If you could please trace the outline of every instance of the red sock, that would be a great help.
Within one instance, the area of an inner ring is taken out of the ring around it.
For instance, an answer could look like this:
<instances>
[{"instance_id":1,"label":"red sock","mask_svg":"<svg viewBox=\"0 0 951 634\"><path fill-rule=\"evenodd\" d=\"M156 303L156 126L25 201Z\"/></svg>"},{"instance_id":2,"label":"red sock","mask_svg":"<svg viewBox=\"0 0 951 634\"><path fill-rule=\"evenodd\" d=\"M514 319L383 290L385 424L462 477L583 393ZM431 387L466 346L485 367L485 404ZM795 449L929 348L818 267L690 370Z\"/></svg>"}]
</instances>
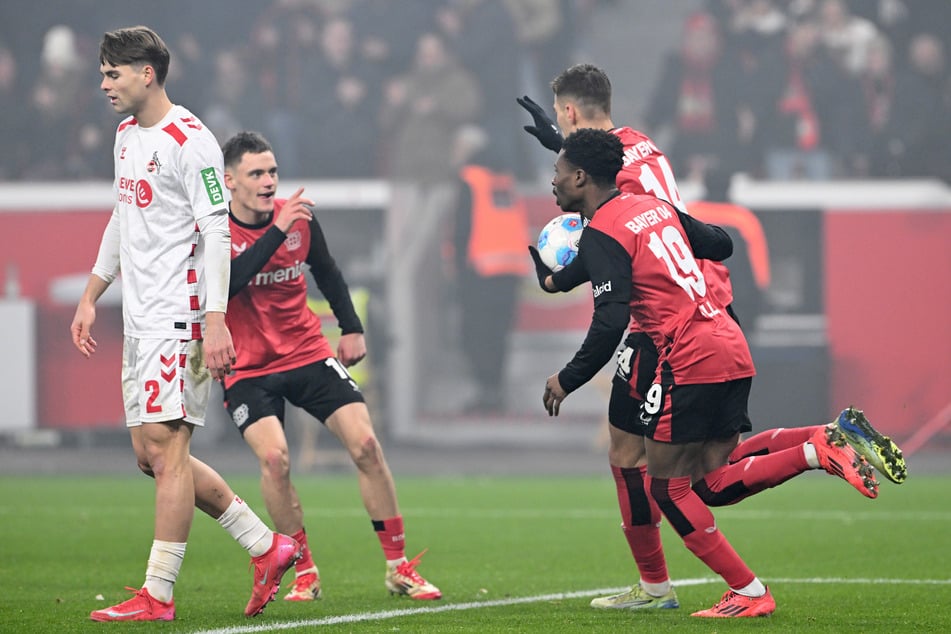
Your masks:
<instances>
[{"instance_id":1,"label":"red sock","mask_svg":"<svg viewBox=\"0 0 951 634\"><path fill-rule=\"evenodd\" d=\"M639 571L641 580L648 583L661 583L669 580L665 557L661 542L660 532L661 512L655 501L647 494L643 479L646 474L646 467L630 468L611 466L616 485L618 500L622 518L622 529Z\"/></svg>"},{"instance_id":2,"label":"red sock","mask_svg":"<svg viewBox=\"0 0 951 634\"><path fill-rule=\"evenodd\" d=\"M646 476L646 486L670 524L682 537L687 548L706 564L712 570L720 575L732 589L743 588L754 580L755 575L738 555L716 526L714 516L692 489L689 476L669 479L654 478Z\"/></svg>"},{"instance_id":3,"label":"red sock","mask_svg":"<svg viewBox=\"0 0 951 634\"><path fill-rule=\"evenodd\" d=\"M387 560L393 560L400 559L405 557L405 540L403 520L401 516L398 516L383 520L371 520L380 542Z\"/></svg>"},{"instance_id":4,"label":"red sock","mask_svg":"<svg viewBox=\"0 0 951 634\"><path fill-rule=\"evenodd\" d=\"M806 460L802 442L797 446L763 455L751 456L734 463L723 466L709 473L701 480L694 484L693 489L707 506L723 506L733 504L761 491L778 485L810 468Z\"/></svg>"},{"instance_id":5,"label":"red sock","mask_svg":"<svg viewBox=\"0 0 951 634\"><path fill-rule=\"evenodd\" d=\"M307 541L306 530L303 528L291 536L294 539L302 546L302 555L295 565L295 569L298 574L311 568L316 567Z\"/></svg>"},{"instance_id":6,"label":"red sock","mask_svg":"<svg viewBox=\"0 0 951 634\"><path fill-rule=\"evenodd\" d=\"M764 455L803 444L808 441L820 426L811 426L807 427L770 429L755 435L740 443L729 456L729 463L737 462L747 457L755 455Z\"/></svg>"}]
</instances>

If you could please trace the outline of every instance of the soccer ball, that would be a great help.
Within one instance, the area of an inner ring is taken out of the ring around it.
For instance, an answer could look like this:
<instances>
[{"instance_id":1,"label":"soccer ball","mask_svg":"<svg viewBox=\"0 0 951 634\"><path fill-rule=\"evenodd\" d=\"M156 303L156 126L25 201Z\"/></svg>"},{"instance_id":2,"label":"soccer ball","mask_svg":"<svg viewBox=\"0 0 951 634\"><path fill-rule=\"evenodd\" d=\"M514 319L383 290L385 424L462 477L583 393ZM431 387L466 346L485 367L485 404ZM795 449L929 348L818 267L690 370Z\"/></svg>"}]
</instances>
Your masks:
<instances>
[{"instance_id":1,"label":"soccer ball","mask_svg":"<svg viewBox=\"0 0 951 634\"><path fill-rule=\"evenodd\" d=\"M544 226L539 235L537 246L541 259L553 272L561 270L575 258L578 252L578 243L582 234L583 226L581 216L576 213L558 215Z\"/></svg>"}]
</instances>

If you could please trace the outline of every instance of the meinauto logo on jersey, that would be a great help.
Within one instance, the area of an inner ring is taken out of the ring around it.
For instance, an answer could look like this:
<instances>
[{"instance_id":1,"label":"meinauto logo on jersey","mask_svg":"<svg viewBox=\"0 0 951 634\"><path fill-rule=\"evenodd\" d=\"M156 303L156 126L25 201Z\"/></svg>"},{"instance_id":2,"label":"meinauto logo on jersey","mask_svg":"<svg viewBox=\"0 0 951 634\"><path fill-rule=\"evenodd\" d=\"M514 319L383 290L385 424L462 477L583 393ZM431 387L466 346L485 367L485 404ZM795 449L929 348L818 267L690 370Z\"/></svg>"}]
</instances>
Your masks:
<instances>
[{"instance_id":1,"label":"meinauto logo on jersey","mask_svg":"<svg viewBox=\"0 0 951 634\"><path fill-rule=\"evenodd\" d=\"M213 167L209 167L202 170L201 174L210 202L214 205L220 204L224 202L223 191Z\"/></svg>"}]
</instances>

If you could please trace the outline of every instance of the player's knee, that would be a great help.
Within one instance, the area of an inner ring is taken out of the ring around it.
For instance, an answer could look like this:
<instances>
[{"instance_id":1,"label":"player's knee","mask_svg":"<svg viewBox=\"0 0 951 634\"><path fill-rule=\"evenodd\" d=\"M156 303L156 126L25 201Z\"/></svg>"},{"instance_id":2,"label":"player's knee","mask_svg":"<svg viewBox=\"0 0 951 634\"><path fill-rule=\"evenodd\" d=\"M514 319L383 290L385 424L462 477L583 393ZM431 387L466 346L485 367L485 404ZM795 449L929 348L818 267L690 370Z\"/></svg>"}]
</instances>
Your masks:
<instances>
[{"instance_id":1,"label":"player's knee","mask_svg":"<svg viewBox=\"0 0 951 634\"><path fill-rule=\"evenodd\" d=\"M290 470L290 463L289 454L286 446L268 448L264 453L261 459L262 470L264 474L274 479L288 479Z\"/></svg>"},{"instance_id":2,"label":"player's knee","mask_svg":"<svg viewBox=\"0 0 951 634\"><path fill-rule=\"evenodd\" d=\"M377 439L373 434L369 434L351 450L351 455L354 462L358 469L364 472L370 472L381 469L383 462L382 450Z\"/></svg>"},{"instance_id":3,"label":"player's knee","mask_svg":"<svg viewBox=\"0 0 951 634\"><path fill-rule=\"evenodd\" d=\"M140 470L146 475L153 478L155 477L155 474L147 460L139 459L137 457L137 465Z\"/></svg>"}]
</instances>

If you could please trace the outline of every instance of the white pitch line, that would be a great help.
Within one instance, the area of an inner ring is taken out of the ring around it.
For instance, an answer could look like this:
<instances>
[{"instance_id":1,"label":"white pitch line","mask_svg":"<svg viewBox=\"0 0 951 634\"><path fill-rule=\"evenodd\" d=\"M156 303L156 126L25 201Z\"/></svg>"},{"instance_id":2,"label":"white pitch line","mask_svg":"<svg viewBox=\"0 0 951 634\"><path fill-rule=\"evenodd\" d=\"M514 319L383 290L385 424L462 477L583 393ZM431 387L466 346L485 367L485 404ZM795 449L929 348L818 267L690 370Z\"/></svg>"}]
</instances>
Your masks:
<instances>
[{"instance_id":1,"label":"white pitch line","mask_svg":"<svg viewBox=\"0 0 951 634\"><path fill-rule=\"evenodd\" d=\"M398 617L496 607L614 594L627 590L628 586L617 588L609 588L492 600L441 604L441 605L331 616L315 619L291 621L244 626L233 626L209 630L201 630L193 634L250 634L262 632L275 632L289 629L382 620ZM951 579L898 579L876 578L768 578L769 583L885 585L951 585ZM682 587L715 583L722 583L722 578L704 578L682 579L674 582L674 587Z\"/></svg>"}]
</instances>

